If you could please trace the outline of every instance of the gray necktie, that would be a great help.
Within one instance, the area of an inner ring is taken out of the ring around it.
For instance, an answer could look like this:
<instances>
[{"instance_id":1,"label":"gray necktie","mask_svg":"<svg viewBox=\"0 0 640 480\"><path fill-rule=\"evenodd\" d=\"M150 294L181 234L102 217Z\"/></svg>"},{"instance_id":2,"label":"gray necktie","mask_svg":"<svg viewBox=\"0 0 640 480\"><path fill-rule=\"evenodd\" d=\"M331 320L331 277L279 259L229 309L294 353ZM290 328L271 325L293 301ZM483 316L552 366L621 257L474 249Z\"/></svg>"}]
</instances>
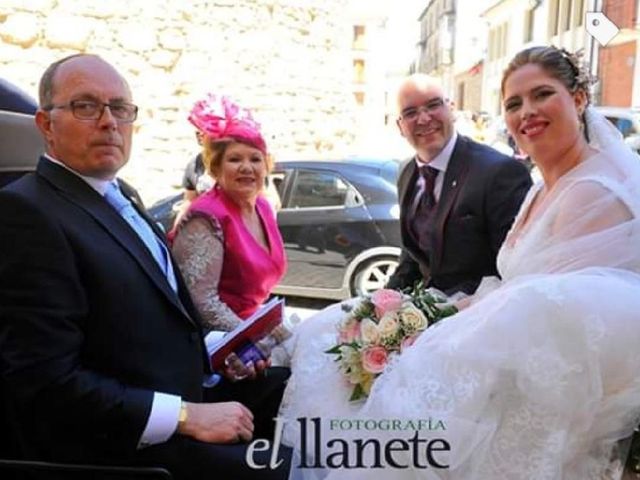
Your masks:
<instances>
[{"instance_id":1,"label":"gray necktie","mask_svg":"<svg viewBox=\"0 0 640 480\"><path fill-rule=\"evenodd\" d=\"M117 183L112 181L107 189L104 196L108 203L113 206L116 210L127 222L138 235L154 258L175 292L177 288L177 284L168 252L164 244L158 239L150 226L147 222L137 211L133 206L130 200L123 195Z\"/></svg>"}]
</instances>

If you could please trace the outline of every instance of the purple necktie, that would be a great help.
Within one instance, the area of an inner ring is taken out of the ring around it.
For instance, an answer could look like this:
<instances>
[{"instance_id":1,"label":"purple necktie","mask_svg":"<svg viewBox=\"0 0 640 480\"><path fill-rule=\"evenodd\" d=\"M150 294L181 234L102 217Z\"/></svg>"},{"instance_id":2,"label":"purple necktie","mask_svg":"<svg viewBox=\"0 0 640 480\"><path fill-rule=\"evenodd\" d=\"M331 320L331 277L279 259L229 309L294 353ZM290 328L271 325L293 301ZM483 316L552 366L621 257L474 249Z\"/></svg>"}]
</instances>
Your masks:
<instances>
[{"instance_id":1,"label":"purple necktie","mask_svg":"<svg viewBox=\"0 0 640 480\"><path fill-rule=\"evenodd\" d=\"M438 170L427 165L420 167L420 173L424 181L424 190L420 201L421 205L417 208L432 210L436 203L434 192L436 178L438 174Z\"/></svg>"},{"instance_id":2,"label":"purple necktie","mask_svg":"<svg viewBox=\"0 0 640 480\"><path fill-rule=\"evenodd\" d=\"M436 205L436 201L434 192L435 181L439 171L431 166L420 166L419 171L424 181L424 187L421 194L418 190L419 197L415 203L416 207L413 216L409 218L409 230L421 251L428 257L431 249L431 240L434 228L433 215Z\"/></svg>"}]
</instances>

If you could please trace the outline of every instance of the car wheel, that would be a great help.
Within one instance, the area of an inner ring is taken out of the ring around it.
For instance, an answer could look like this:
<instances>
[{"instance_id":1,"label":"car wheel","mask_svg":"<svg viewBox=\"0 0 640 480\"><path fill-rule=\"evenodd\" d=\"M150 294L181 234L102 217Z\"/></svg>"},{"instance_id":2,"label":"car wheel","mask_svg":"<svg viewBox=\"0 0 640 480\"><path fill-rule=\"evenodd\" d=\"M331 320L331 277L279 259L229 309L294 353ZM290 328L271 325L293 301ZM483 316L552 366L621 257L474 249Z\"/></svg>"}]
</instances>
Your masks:
<instances>
[{"instance_id":1,"label":"car wheel","mask_svg":"<svg viewBox=\"0 0 640 480\"><path fill-rule=\"evenodd\" d=\"M395 271L398 265L398 258L393 256L386 256L382 257L376 257L365 262L357 269L355 274L351 283L352 287L352 293L354 296L368 294L385 287L388 280Z\"/></svg>"}]
</instances>

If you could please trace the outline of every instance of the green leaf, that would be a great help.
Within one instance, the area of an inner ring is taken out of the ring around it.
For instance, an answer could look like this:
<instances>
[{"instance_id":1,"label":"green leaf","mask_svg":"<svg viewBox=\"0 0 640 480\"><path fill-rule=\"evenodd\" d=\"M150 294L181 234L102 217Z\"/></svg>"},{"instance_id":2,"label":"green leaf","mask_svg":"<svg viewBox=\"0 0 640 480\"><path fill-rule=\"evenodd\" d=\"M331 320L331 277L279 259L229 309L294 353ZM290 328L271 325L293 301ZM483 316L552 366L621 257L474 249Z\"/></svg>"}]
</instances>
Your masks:
<instances>
[{"instance_id":1,"label":"green leaf","mask_svg":"<svg viewBox=\"0 0 640 480\"><path fill-rule=\"evenodd\" d=\"M324 353L331 354L340 354L341 352L341 347L345 344L338 344L325 351Z\"/></svg>"},{"instance_id":2,"label":"green leaf","mask_svg":"<svg viewBox=\"0 0 640 480\"><path fill-rule=\"evenodd\" d=\"M350 402L354 402L362 399L367 397L366 393L360 384L357 384L354 388L352 392L351 396L349 399Z\"/></svg>"},{"instance_id":3,"label":"green leaf","mask_svg":"<svg viewBox=\"0 0 640 480\"><path fill-rule=\"evenodd\" d=\"M439 316L440 318L444 318L455 314L459 311L458 310L455 306L451 305L449 305L445 307L441 307L439 310Z\"/></svg>"}]
</instances>

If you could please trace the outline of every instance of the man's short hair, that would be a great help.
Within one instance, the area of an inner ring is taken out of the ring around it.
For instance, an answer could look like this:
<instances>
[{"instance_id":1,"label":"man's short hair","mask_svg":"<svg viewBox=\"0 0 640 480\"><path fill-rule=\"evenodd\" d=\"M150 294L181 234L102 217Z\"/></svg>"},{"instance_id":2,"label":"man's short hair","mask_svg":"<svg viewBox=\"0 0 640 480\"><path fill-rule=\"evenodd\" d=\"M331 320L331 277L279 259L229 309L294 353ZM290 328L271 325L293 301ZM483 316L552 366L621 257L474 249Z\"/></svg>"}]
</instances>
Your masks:
<instances>
[{"instance_id":1,"label":"man's short hair","mask_svg":"<svg viewBox=\"0 0 640 480\"><path fill-rule=\"evenodd\" d=\"M54 80L55 75L59 67L63 64L72 59L84 56L92 56L100 58L96 55L81 53L73 54L63 58L49 65L41 77L39 85L39 105L41 109L44 109L51 105L53 100Z\"/></svg>"}]
</instances>

